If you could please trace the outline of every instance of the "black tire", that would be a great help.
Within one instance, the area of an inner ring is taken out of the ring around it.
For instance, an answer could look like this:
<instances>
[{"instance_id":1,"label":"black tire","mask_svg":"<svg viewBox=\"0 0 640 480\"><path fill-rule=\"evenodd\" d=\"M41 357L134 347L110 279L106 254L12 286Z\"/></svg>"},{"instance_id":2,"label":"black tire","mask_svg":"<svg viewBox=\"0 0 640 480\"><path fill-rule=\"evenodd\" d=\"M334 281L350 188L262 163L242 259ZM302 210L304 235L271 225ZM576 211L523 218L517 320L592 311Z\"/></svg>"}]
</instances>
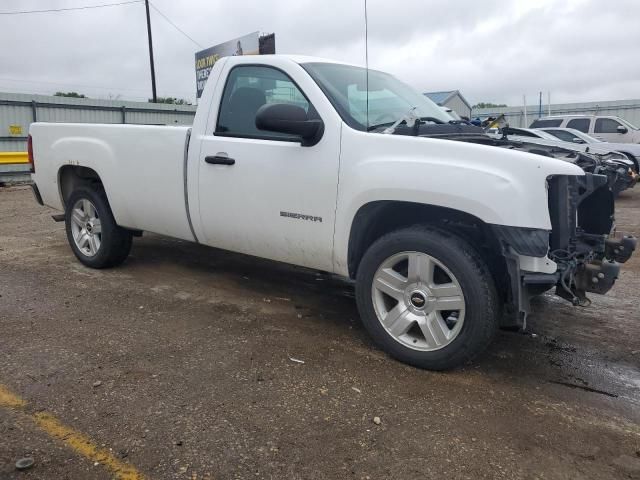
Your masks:
<instances>
[{"instance_id":1,"label":"black tire","mask_svg":"<svg viewBox=\"0 0 640 480\"><path fill-rule=\"evenodd\" d=\"M118 226L115 221L105 193L101 187L82 186L74 190L67 202L67 207L65 213L65 223L67 238L73 252L80 262L86 266L98 269L113 267L123 263L130 253L132 242L132 236L131 232ZM95 255L90 256L80 250L73 237L71 222L73 206L80 200L86 200L92 203L100 220L101 228L101 240L100 245Z\"/></svg>"},{"instance_id":2,"label":"black tire","mask_svg":"<svg viewBox=\"0 0 640 480\"><path fill-rule=\"evenodd\" d=\"M500 306L493 277L481 256L464 240L448 232L424 226L414 226L387 234L374 242L364 255L358 269L356 281L356 298L359 311L365 327L375 342L386 352L400 361L421 368L433 370L448 370L469 361L485 350L492 340L498 328ZM372 297L372 287L376 271L385 260L396 254L408 251L422 252L429 255L443 264L456 278L463 292L465 303L465 316L463 325L456 337L447 345L438 350L428 351L415 350L397 341L383 326L376 313Z\"/></svg>"}]
</instances>

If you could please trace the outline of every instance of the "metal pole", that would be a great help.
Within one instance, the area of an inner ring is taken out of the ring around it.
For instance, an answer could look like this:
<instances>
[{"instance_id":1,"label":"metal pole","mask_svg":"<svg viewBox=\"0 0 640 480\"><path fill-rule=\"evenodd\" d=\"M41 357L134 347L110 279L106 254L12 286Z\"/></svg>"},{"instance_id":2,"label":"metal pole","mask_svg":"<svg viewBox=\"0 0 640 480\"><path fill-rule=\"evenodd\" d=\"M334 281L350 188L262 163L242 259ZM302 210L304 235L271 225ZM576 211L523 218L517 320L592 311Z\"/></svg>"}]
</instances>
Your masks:
<instances>
[{"instance_id":1,"label":"metal pole","mask_svg":"<svg viewBox=\"0 0 640 480\"><path fill-rule=\"evenodd\" d=\"M542 116L542 92L540 92L539 95L539 105L538 118L541 118Z\"/></svg>"},{"instance_id":2,"label":"metal pole","mask_svg":"<svg viewBox=\"0 0 640 480\"><path fill-rule=\"evenodd\" d=\"M368 27L367 4L367 0L364 0L364 10L365 32L365 55L366 77L365 85L366 91L366 127L368 131L370 125L369 122L369 81L368 58Z\"/></svg>"},{"instance_id":3,"label":"metal pole","mask_svg":"<svg viewBox=\"0 0 640 480\"><path fill-rule=\"evenodd\" d=\"M551 95L549 90L548 93L548 115L551 116Z\"/></svg>"},{"instance_id":4,"label":"metal pole","mask_svg":"<svg viewBox=\"0 0 640 480\"><path fill-rule=\"evenodd\" d=\"M526 95L523 95L523 99L524 115L524 128L528 128L527 110Z\"/></svg>"},{"instance_id":5,"label":"metal pole","mask_svg":"<svg viewBox=\"0 0 640 480\"><path fill-rule=\"evenodd\" d=\"M150 65L152 88L152 97L153 103L157 103L156 85L155 76L154 58L153 54L152 39L149 4L149 0L145 0L146 15L147 25L148 39L149 49Z\"/></svg>"}]
</instances>

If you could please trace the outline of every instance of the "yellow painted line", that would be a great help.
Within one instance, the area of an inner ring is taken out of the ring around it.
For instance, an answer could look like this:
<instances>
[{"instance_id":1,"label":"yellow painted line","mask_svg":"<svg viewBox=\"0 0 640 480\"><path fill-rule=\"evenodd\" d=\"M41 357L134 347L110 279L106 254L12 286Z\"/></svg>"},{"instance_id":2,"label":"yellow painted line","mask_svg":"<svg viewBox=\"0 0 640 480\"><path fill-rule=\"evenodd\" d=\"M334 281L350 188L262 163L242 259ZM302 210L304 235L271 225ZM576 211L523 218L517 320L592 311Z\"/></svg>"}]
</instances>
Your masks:
<instances>
[{"instance_id":1,"label":"yellow painted line","mask_svg":"<svg viewBox=\"0 0 640 480\"><path fill-rule=\"evenodd\" d=\"M28 163L28 156L27 152L0 152L0 164L24 164Z\"/></svg>"},{"instance_id":2,"label":"yellow painted line","mask_svg":"<svg viewBox=\"0 0 640 480\"><path fill-rule=\"evenodd\" d=\"M0 384L0 406L11 408L23 408L26 406L26 402L22 399L10 391Z\"/></svg>"},{"instance_id":3,"label":"yellow painted line","mask_svg":"<svg viewBox=\"0 0 640 480\"><path fill-rule=\"evenodd\" d=\"M98 462L110 469L114 473L116 478L122 480L136 480L144 478L135 468L122 462L112 455L108 450L100 448L96 445L86 436L64 425L53 416L45 412L37 412L33 416L37 425L51 436L58 439L83 456L94 462Z\"/></svg>"},{"instance_id":4,"label":"yellow painted line","mask_svg":"<svg viewBox=\"0 0 640 480\"><path fill-rule=\"evenodd\" d=\"M109 450L99 447L87 436L65 425L52 415L43 411L31 413L27 409L27 403L0 383L0 407L4 407L18 410L24 415L32 419L38 427L52 437L59 440L84 457L93 462L97 462L109 469L117 480L142 480L146 478L134 467L121 461L111 454Z\"/></svg>"}]
</instances>

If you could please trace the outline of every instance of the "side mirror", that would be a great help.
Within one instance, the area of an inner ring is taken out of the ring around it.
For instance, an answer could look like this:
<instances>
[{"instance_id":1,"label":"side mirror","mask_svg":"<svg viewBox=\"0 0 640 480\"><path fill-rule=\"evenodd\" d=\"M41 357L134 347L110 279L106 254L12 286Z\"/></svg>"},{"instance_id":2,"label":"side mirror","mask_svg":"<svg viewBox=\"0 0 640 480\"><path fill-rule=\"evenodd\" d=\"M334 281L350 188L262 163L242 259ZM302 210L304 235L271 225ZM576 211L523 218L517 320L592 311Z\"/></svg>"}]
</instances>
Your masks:
<instances>
[{"instance_id":1,"label":"side mirror","mask_svg":"<svg viewBox=\"0 0 640 480\"><path fill-rule=\"evenodd\" d=\"M629 130L625 127L621 125L619 125L616 129L618 134L626 134L628 131Z\"/></svg>"},{"instance_id":2,"label":"side mirror","mask_svg":"<svg viewBox=\"0 0 640 480\"><path fill-rule=\"evenodd\" d=\"M272 131L282 133L295 135L300 137L302 146L312 146L318 143L322 137L324 130L324 125L321 119L309 119L306 111L302 108L296 105L281 103L276 103L272 104L266 104L259 108L256 114L255 124L258 129Z\"/></svg>"},{"instance_id":3,"label":"side mirror","mask_svg":"<svg viewBox=\"0 0 640 480\"><path fill-rule=\"evenodd\" d=\"M578 138L574 138L573 137L572 142L579 144L583 144L586 143L585 140Z\"/></svg>"}]
</instances>

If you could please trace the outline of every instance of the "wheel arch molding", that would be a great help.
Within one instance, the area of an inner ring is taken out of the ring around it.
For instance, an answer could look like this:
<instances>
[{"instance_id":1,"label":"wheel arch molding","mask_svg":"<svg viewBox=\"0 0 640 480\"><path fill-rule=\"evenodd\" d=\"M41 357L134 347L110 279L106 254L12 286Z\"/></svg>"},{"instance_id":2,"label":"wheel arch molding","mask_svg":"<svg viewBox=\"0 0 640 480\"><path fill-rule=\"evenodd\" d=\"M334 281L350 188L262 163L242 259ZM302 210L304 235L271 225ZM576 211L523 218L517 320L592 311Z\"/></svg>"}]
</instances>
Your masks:
<instances>
[{"instance_id":1,"label":"wheel arch molding","mask_svg":"<svg viewBox=\"0 0 640 480\"><path fill-rule=\"evenodd\" d=\"M370 202L360 207L354 216L349 233L347 258L349 277L355 278L359 263L367 249L375 240L385 234L398 229L418 224L429 225L445 230L472 241L481 241L489 245L496 253L500 252L499 238L491 225L486 223L477 217L466 212L443 206L404 201L381 200Z\"/></svg>"}]
</instances>

